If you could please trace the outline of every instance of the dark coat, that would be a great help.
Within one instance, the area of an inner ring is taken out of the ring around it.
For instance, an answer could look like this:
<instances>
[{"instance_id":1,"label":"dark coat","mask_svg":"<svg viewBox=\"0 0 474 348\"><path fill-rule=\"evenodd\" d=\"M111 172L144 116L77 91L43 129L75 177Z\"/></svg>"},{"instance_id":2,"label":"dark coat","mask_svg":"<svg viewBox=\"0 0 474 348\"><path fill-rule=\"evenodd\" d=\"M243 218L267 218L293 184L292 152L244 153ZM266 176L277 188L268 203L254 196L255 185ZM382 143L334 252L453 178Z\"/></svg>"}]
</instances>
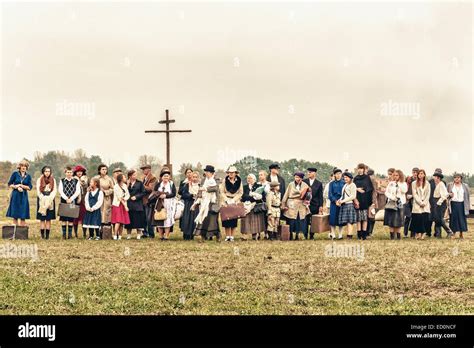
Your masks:
<instances>
[{"instance_id":1,"label":"dark coat","mask_svg":"<svg viewBox=\"0 0 474 348\"><path fill-rule=\"evenodd\" d=\"M319 208L323 206L323 185L319 180L315 179L312 186L311 187L309 178L303 180L311 189L312 198L311 199L309 207L311 212L311 214L318 214L319 212Z\"/></svg>"},{"instance_id":2,"label":"dark coat","mask_svg":"<svg viewBox=\"0 0 474 348\"><path fill-rule=\"evenodd\" d=\"M161 195L161 192L158 192L161 183L159 180L155 185L152 192L149 197L148 205L152 207L154 207L158 200L162 202L158 202L157 207L158 211L162 207L163 199L161 199L157 198ZM166 193L166 198L171 198L176 197L176 193L177 193L176 187L173 182L171 186L171 193Z\"/></svg>"},{"instance_id":3,"label":"dark coat","mask_svg":"<svg viewBox=\"0 0 474 348\"><path fill-rule=\"evenodd\" d=\"M357 191L357 199L360 205L359 210L367 210L372 203L372 195L373 187L372 182L369 176L365 174L361 174L363 175L358 175L354 177L354 181L353 181L357 188L361 188L366 192L362 193Z\"/></svg>"},{"instance_id":4,"label":"dark coat","mask_svg":"<svg viewBox=\"0 0 474 348\"><path fill-rule=\"evenodd\" d=\"M281 197L283 197L286 191L286 186L284 178L278 174L277 177L278 177L278 181L280 185L280 189ZM271 182L271 177L270 173L267 177L267 181L270 182Z\"/></svg>"},{"instance_id":5,"label":"dark coat","mask_svg":"<svg viewBox=\"0 0 474 348\"><path fill-rule=\"evenodd\" d=\"M136 181L133 186L133 188L129 183L128 188L131 197L135 196L136 200L134 201L130 199L127 202L128 208L132 211L142 211L144 210L143 199L146 194L146 192L142 181L136 180Z\"/></svg>"},{"instance_id":6,"label":"dark coat","mask_svg":"<svg viewBox=\"0 0 474 348\"><path fill-rule=\"evenodd\" d=\"M260 203L263 201L261 200L255 200L251 195L250 197L250 192L255 192L256 189L262 186L256 182L252 187L251 191L249 188L249 185L247 184L243 186L243 194L241 200L243 202L249 201L253 203L253 202Z\"/></svg>"}]
</instances>

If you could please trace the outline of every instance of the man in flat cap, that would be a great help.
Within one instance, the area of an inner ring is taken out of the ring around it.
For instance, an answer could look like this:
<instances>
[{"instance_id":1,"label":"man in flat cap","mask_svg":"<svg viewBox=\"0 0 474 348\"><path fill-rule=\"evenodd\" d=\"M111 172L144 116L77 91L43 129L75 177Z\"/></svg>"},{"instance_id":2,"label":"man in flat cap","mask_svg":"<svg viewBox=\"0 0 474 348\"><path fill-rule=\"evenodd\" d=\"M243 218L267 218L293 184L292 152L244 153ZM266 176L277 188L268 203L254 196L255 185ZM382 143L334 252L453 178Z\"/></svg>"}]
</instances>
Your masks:
<instances>
[{"instance_id":1,"label":"man in flat cap","mask_svg":"<svg viewBox=\"0 0 474 348\"><path fill-rule=\"evenodd\" d=\"M309 207L311 214L307 214L308 223L308 227L311 223L311 219L312 215L318 214L322 214L323 208L323 183L316 179L317 173L317 168L313 167L309 167L311 168L307 168L308 173L308 177L302 181L310 187L311 197ZM309 239L314 239L314 233L310 232Z\"/></svg>"},{"instance_id":2,"label":"man in flat cap","mask_svg":"<svg viewBox=\"0 0 474 348\"><path fill-rule=\"evenodd\" d=\"M267 177L267 181L271 183L272 182L279 182L280 186L280 191L282 198L284 195L286 190L286 186L284 178L279 174L280 167L278 163L272 163L269 167L270 173Z\"/></svg>"}]
</instances>

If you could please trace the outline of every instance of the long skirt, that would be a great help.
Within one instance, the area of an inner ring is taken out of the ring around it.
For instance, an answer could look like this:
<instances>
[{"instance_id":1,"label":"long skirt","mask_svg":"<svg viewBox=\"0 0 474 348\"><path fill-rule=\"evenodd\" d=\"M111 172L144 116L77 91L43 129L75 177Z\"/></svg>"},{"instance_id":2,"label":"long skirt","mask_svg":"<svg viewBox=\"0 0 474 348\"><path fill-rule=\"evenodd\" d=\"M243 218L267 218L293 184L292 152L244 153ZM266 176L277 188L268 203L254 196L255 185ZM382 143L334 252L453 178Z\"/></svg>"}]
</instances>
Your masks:
<instances>
[{"instance_id":1,"label":"long skirt","mask_svg":"<svg viewBox=\"0 0 474 348\"><path fill-rule=\"evenodd\" d=\"M339 225L349 224L353 224L357 222L357 214L355 209L352 203L346 204L348 203L344 203L341 207L339 215Z\"/></svg>"},{"instance_id":2,"label":"long skirt","mask_svg":"<svg viewBox=\"0 0 474 348\"><path fill-rule=\"evenodd\" d=\"M123 204L119 204L119 206L112 206L111 223L114 224L118 223L123 224L125 225L130 224L129 212L126 210L124 205Z\"/></svg>"},{"instance_id":3,"label":"long skirt","mask_svg":"<svg viewBox=\"0 0 474 348\"><path fill-rule=\"evenodd\" d=\"M196 227L195 219L199 212L199 209L196 207L192 212L190 207L194 204L194 200L184 200L184 208L183 213L179 221L180 230L183 232L184 239L192 239L193 233Z\"/></svg>"},{"instance_id":4,"label":"long skirt","mask_svg":"<svg viewBox=\"0 0 474 348\"><path fill-rule=\"evenodd\" d=\"M140 211L134 211L130 210L129 213L130 223L125 226L126 229L144 229L146 225L146 219L145 212L144 210Z\"/></svg>"},{"instance_id":5,"label":"long skirt","mask_svg":"<svg viewBox=\"0 0 474 348\"><path fill-rule=\"evenodd\" d=\"M306 234L308 230L308 221L306 217L300 218L299 213L298 214L296 218L297 219L287 219L288 223L290 227L290 232L296 232L296 233L300 232Z\"/></svg>"},{"instance_id":6,"label":"long skirt","mask_svg":"<svg viewBox=\"0 0 474 348\"><path fill-rule=\"evenodd\" d=\"M330 226L342 226L345 224L340 225L339 222L340 206L338 206L334 203L331 203L330 208L330 213L329 222Z\"/></svg>"},{"instance_id":7,"label":"long skirt","mask_svg":"<svg viewBox=\"0 0 474 348\"><path fill-rule=\"evenodd\" d=\"M202 238L208 239L213 237L214 235L218 237L220 236L220 232L218 220L218 215L217 213L209 212L205 219L203 220L202 224L198 224L194 232L194 235L198 236L202 236Z\"/></svg>"},{"instance_id":8,"label":"long skirt","mask_svg":"<svg viewBox=\"0 0 474 348\"><path fill-rule=\"evenodd\" d=\"M468 230L467 225L467 221L466 216L464 210L464 202L455 202L451 201L451 210L449 226L452 231L455 232L467 232Z\"/></svg>"},{"instance_id":9,"label":"long skirt","mask_svg":"<svg viewBox=\"0 0 474 348\"><path fill-rule=\"evenodd\" d=\"M429 232L429 227L428 229L429 223L430 213L424 212L426 213L412 213L411 217L411 221L409 230L414 233L425 233Z\"/></svg>"},{"instance_id":10,"label":"long skirt","mask_svg":"<svg viewBox=\"0 0 474 348\"><path fill-rule=\"evenodd\" d=\"M55 201L53 199L53 209L48 209L46 213L47 214L43 216L43 215L39 213L38 209L40 205L39 200L39 198L37 198L37 208L36 219L42 221L48 221L55 220L56 218L56 214L55 209L56 209L55 205Z\"/></svg>"},{"instance_id":11,"label":"long skirt","mask_svg":"<svg viewBox=\"0 0 474 348\"><path fill-rule=\"evenodd\" d=\"M393 210L389 210L385 209L384 216L384 225L387 226L394 228L399 228L403 226L404 226L404 213L403 209Z\"/></svg>"},{"instance_id":12,"label":"long skirt","mask_svg":"<svg viewBox=\"0 0 474 348\"><path fill-rule=\"evenodd\" d=\"M245 216L245 218L241 219L241 233L244 234L253 234L260 233L265 231L265 217L264 213L257 213L257 214L252 211L250 213Z\"/></svg>"},{"instance_id":13,"label":"long skirt","mask_svg":"<svg viewBox=\"0 0 474 348\"><path fill-rule=\"evenodd\" d=\"M22 193L17 190L11 191L10 202L7 212L6 216L16 219L30 219L30 214L28 196L28 191L24 190Z\"/></svg>"},{"instance_id":14,"label":"long skirt","mask_svg":"<svg viewBox=\"0 0 474 348\"><path fill-rule=\"evenodd\" d=\"M83 222L83 220L85 216L86 210L85 203L83 200L80 204L80 207L79 214L78 218L74 219L73 224L76 225Z\"/></svg>"}]
</instances>

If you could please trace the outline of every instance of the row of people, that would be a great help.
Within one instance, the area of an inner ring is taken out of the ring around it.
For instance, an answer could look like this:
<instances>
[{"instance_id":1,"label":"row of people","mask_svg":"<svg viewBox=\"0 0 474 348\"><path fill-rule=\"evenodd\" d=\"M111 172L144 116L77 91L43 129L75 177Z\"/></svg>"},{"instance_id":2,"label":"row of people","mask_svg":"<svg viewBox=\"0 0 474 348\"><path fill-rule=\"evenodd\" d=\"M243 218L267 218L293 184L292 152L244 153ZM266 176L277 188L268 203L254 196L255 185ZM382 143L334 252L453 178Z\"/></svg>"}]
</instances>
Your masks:
<instances>
[{"instance_id":1,"label":"row of people","mask_svg":"<svg viewBox=\"0 0 474 348\"><path fill-rule=\"evenodd\" d=\"M102 164L98 168L98 174L89 181L84 166L65 167L65 176L57 184L49 166L42 167L42 174L36 183L37 197L37 213L42 238L49 238L51 223L56 217L55 195L59 193L61 203L74 203L80 205L79 217L75 218L60 216L63 238L72 238L72 231L78 237L78 226L82 223L83 237L89 230L89 239L101 239L101 226L112 224L114 239L121 239L123 230L127 229L127 238L131 238L132 229L137 229L137 238L155 236L155 228L162 240L168 240L175 223L179 196L183 206L178 225L186 241L196 236L201 239L221 238L218 219L220 207L243 202L248 213L241 221L242 239L275 239L281 219L288 223L292 239L314 238L313 234L307 232L313 214L329 213L330 239L342 239L344 225L347 230L347 238L352 238L356 229L358 239L365 239L372 233L377 211L384 209L384 225L389 226L391 239L400 239L402 227L407 238L409 230L412 237L421 239L430 234L431 224L435 224L435 236L440 238L443 227L450 237L456 232L461 239L467 230L466 216L469 212L469 187L463 183L461 175L454 175L454 182L446 186L441 169L437 169L429 182L423 169L412 169L412 176L405 179L402 170L388 169L388 179L378 180L364 163L357 166L357 175L335 168L327 186L316 178L317 168L308 168L308 177L302 172L295 172L293 181L287 185L279 173L280 167L276 163L269 166L270 174L262 170L256 175L249 174L244 185L236 168L232 166L227 170L225 178L221 184L215 177L215 168L209 165L204 168L204 178L189 168L185 173L186 178L176 187L167 168L163 168L158 179L151 172L151 165L142 166L143 181L138 180L137 170L129 170L126 178L119 168L114 169L112 178L108 176L108 167ZM27 191L32 189L32 180L27 172L28 162L22 161L9 180L9 185L12 190L7 216L12 217L15 224L24 225L29 216L29 208ZM237 227L237 219L222 221L226 241L233 241ZM445 215L449 204L450 224L446 224ZM164 211L165 218L156 218L155 212Z\"/></svg>"}]
</instances>

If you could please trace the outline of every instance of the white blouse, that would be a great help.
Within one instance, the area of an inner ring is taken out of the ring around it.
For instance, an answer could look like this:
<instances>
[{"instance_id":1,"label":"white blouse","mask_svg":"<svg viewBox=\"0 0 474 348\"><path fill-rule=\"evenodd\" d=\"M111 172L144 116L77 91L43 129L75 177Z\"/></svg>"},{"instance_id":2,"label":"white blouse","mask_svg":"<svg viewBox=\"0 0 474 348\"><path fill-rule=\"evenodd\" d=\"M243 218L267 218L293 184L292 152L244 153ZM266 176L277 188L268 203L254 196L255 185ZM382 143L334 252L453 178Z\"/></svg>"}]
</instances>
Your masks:
<instances>
[{"instance_id":1,"label":"white blouse","mask_svg":"<svg viewBox=\"0 0 474 348\"><path fill-rule=\"evenodd\" d=\"M452 188L453 197L452 197L451 201L458 202L464 202L464 189L462 184L458 186L455 183Z\"/></svg>"},{"instance_id":2,"label":"white blouse","mask_svg":"<svg viewBox=\"0 0 474 348\"><path fill-rule=\"evenodd\" d=\"M407 186L406 182L402 182L402 183L394 181L390 181L386 188L385 192L385 196L389 199L395 201L397 201L398 198L402 204L406 204L406 194L408 190L408 186Z\"/></svg>"}]
</instances>

